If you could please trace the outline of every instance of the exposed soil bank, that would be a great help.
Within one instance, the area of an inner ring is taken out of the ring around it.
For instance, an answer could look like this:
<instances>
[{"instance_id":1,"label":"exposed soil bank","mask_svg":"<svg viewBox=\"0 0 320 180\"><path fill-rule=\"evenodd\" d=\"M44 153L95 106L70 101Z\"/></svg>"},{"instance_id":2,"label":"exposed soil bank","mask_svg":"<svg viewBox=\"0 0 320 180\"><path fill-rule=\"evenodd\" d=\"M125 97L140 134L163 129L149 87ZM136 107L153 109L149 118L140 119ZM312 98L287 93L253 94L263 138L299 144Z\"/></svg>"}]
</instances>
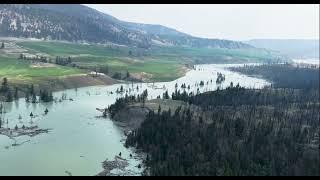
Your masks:
<instances>
[{"instance_id":1,"label":"exposed soil bank","mask_svg":"<svg viewBox=\"0 0 320 180\"><path fill-rule=\"evenodd\" d=\"M68 89L72 89L84 87L103 85L111 85L126 82L125 80L118 80L114 79L107 75L101 74L98 76L94 76L90 74L78 74L74 75L52 78L35 78L31 81L27 81L8 78L9 86L14 87L18 87L19 91L18 96L21 98L25 97L25 93L32 83L33 84L36 92L38 92L42 89L46 89L54 92ZM137 82L142 80L142 82L151 82L150 77L141 77L141 73L132 74L132 78L127 81L132 81ZM181 76L184 76L187 72L191 70L191 69L185 66L179 70L181 72ZM5 101L5 94L0 94L0 101Z\"/></svg>"},{"instance_id":2,"label":"exposed soil bank","mask_svg":"<svg viewBox=\"0 0 320 180\"><path fill-rule=\"evenodd\" d=\"M96 77L90 76L91 75L82 74L84 75L80 75L70 76L64 77L57 80L56 79L55 86L50 87L55 91L57 91L67 89L77 88L90 86L103 85L110 85L118 83L118 81L108 76L104 75L100 75Z\"/></svg>"},{"instance_id":3,"label":"exposed soil bank","mask_svg":"<svg viewBox=\"0 0 320 180\"><path fill-rule=\"evenodd\" d=\"M15 86L19 88L18 96L21 98L25 97L25 93L32 83L33 84L36 92L38 92L41 90L46 89L54 92L63 90L70 89L85 87L101 85L112 85L120 82L108 76L104 75L102 75L95 77L85 74L78 74L80 75L75 75L56 78L36 79L31 83L27 82L17 81L13 79L8 78L10 88L11 87L15 87ZM6 94L1 94L0 92L0 101L4 101L6 98L5 99Z\"/></svg>"},{"instance_id":4,"label":"exposed soil bank","mask_svg":"<svg viewBox=\"0 0 320 180\"><path fill-rule=\"evenodd\" d=\"M157 112L160 104L161 110L162 111L167 111L170 107L172 114L179 106L186 107L188 106L188 103L180 101L173 100L167 99L152 99L154 100L150 100L145 103L144 108L142 104L143 103L136 103L128 106L122 109L118 112L117 112L113 118L114 122L114 123L123 128L124 128L125 132L126 133L135 129L139 128L141 124L146 118L147 114L151 111L153 111ZM196 106L192 106L192 108L197 108Z\"/></svg>"}]
</instances>

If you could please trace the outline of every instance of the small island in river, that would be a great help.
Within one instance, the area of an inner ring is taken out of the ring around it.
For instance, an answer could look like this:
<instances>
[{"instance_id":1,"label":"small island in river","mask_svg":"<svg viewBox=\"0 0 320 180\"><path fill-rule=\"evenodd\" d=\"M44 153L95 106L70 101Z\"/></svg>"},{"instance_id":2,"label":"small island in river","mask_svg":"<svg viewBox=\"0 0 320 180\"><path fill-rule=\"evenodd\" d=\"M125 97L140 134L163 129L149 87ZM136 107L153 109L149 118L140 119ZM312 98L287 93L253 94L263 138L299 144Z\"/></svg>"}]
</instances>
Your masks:
<instances>
[{"instance_id":1,"label":"small island in river","mask_svg":"<svg viewBox=\"0 0 320 180\"><path fill-rule=\"evenodd\" d=\"M22 136L28 136L33 137L39 134L43 133L47 133L52 129L41 129L37 126L25 127L24 126L20 128L17 127L13 129L7 128L0 128L0 135L4 135L10 138L12 138Z\"/></svg>"}]
</instances>

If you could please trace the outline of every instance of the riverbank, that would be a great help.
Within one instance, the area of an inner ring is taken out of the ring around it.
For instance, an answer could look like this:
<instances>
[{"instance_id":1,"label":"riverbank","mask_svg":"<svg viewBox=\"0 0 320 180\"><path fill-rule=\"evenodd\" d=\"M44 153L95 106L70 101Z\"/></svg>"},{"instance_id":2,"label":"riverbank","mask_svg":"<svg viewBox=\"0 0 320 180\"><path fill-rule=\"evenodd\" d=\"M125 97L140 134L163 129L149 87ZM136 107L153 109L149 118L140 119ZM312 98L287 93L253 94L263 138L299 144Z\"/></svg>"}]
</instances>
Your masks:
<instances>
[{"instance_id":1,"label":"riverbank","mask_svg":"<svg viewBox=\"0 0 320 180\"><path fill-rule=\"evenodd\" d=\"M170 109L172 113L179 107L189 107L193 109L199 109L195 106L189 106L186 102L168 99L152 99L154 100L149 100L145 102L144 107L142 103L137 103L131 104L117 112L113 118L113 121L115 124L123 129L126 135L131 131L132 131L139 128L141 124L145 120L147 115L150 111L154 111L157 112L160 105L161 109L161 113L163 111L167 111Z\"/></svg>"},{"instance_id":2,"label":"riverbank","mask_svg":"<svg viewBox=\"0 0 320 180\"><path fill-rule=\"evenodd\" d=\"M7 78L9 83L9 86L13 88L13 87L17 87L19 90L18 95L19 99L25 97L25 93L32 83L34 86L34 88L37 93L41 90L45 89L54 92L56 92L69 89L74 89L84 87L97 86L104 85L106 86L116 84L121 82L105 75L100 75L96 77L94 77L88 74L78 74L76 75L72 75L59 77L45 78L39 78L35 79L32 81L27 81L16 79L11 78ZM5 99L5 95L7 94L1 94L0 92L0 101Z\"/></svg>"},{"instance_id":3,"label":"riverbank","mask_svg":"<svg viewBox=\"0 0 320 180\"><path fill-rule=\"evenodd\" d=\"M128 160L129 166L125 169L138 175L144 170L143 161L135 160L135 157L140 154L139 150L132 148L126 148L124 145L125 136L122 129L115 125L117 121L112 121L108 118L105 119L96 117L103 114L95 109L98 108L104 108L114 103L116 99L126 94L110 93L115 91L122 86L125 90L131 88L129 95L140 94L146 89L148 90L148 98L152 99L160 95L162 96L166 90L170 96L175 90L175 84L178 83L178 88L183 91L181 87L182 83L186 83L186 86L190 85L190 90L186 89L187 92L197 92L197 87L202 92L216 89L215 83L210 84L206 84L202 87L195 86L201 81L205 82L216 79L216 73L220 72L227 75L224 84L228 85L231 81L235 84L239 83L248 86L252 84L264 84L265 81L244 76L224 70L222 65L202 65L196 68L203 71L193 70L185 74L186 76L170 82L154 83L155 89L152 85L145 83L136 83L132 89L131 83L118 84L107 86L93 86L85 88L78 88L76 92L74 89L53 93L54 97L62 97L62 94L66 94L68 98L74 99L74 101L67 101L60 103L26 103L24 98L12 103L4 103L6 110L5 119L9 120L8 127L13 128L17 124L20 128L22 124L19 121L19 113L23 118L22 120L24 124L29 123L29 116L31 112L35 115L43 114L46 108L49 110L48 115L35 119L34 123L41 128L51 128L54 130L48 134L42 134L32 138L26 137L21 137L17 138L17 144L30 139L30 143L23 144L17 148L9 148L0 152L0 159L6 163L0 164L0 174L5 175L69 175L66 170L75 176L80 175L84 175L88 176L97 174L103 170L101 162L107 159L112 161L115 155L122 153L121 157ZM0 147L11 146L14 142L6 136L0 136ZM158 104L154 102L153 108L157 113ZM31 163L33 167L25 166L25 162ZM26 154L37 154L37 156L26 156ZM110 173L118 174L119 171L114 170ZM164 104L169 104L170 101L163 100ZM147 102L147 107L151 107L152 103ZM166 108L166 105L161 105L162 110ZM52 158L43 158L48 156L48 152ZM137 167L141 163L141 170ZM141 160L146 160L144 155ZM65 163L62 167L61 162ZM129 157L131 153L133 158ZM49 166L43 166L44 163Z\"/></svg>"},{"instance_id":4,"label":"riverbank","mask_svg":"<svg viewBox=\"0 0 320 180\"><path fill-rule=\"evenodd\" d=\"M102 85L106 86L115 84L119 83L134 82L140 82L145 83L149 82L154 82L153 79L158 79L162 82L170 81L185 76L191 69L190 65L183 65L174 68L179 72L174 75L168 73L165 78L162 74L152 74L144 72L139 72L130 74L130 78L125 80L121 80L115 79L107 75L100 73L97 75L80 70L77 71L69 67L62 67L50 64L50 66L42 67L34 67L33 64L31 69L25 62L18 61L15 59L0 59L0 79L7 77L8 83L12 91L17 87L19 92L18 93L18 97L23 98L32 83L36 92L45 89L54 92L70 89L93 86L98 86ZM7 94L0 92L0 101L5 101ZM18 64L12 64L12 61L17 61ZM9 72L8 69L12 69ZM54 72L49 72L49 70ZM46 69L48 72L46 73Z\"/></svg>"}]
</instances>

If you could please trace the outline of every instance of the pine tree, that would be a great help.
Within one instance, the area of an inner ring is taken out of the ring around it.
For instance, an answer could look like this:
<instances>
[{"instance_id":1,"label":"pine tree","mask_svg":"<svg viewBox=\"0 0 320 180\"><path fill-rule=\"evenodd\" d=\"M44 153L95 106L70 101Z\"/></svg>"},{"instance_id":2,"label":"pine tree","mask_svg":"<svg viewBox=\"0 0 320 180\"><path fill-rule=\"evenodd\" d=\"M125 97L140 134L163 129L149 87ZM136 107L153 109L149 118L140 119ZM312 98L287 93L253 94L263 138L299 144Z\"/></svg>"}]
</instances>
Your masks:
<instances>
[{"instance_id":1,"label":"pine tree","mask_svg":"<svg viewBox=\"0 0 320 180\"><path fill-rule=\"evenodd\" d=\"M30 97L28 91L25 96L25 100L28 104L30 101Z\"/></svg>"},{"instance_id":2,"label":"pine tree","mask_svg":"<svg viewBox=\"0 0 320 180\"><path fill-rule=\"evenodd\" d=\"M32 94L32 103L36 103L37 102L37 98L35 94Z\"/></svg>"},{"instance_id":3,"label":"pine tree","mask_svg":"<svg viewBox=\"0 0 320 180\"><path fill-rule=\"evenodd\" d=\"M12 102L13 100L13 98L11 90L9 89L7 92L6 98L6 102Z\"/></svg>"},{"instance_id":4,"label":"pine tree","mask_svg":"<svg viewBox=\"0 0 320 180\"><path fill-rule=\"evenodd\" d=\"M18 93L18 89L19 88L15 87L14 99L17 100L19 98Z\"/></svg>"},{"instance_id":5,"label":"pine tree","mask_svg":"<svg viewBox=\"0 0 320 180\"><path fill-rule=\"evenodd\" d=\"M29 90L31 95L33 95L35 93L34 90L34 85L32 84Z\"/></svg>"},{"instance_id":6,"label":"pine tree","mask_svg":"<svg viewBox=\"0 0 320 180\"><path fill-rule=\"evenodd\" d=\"M5 92L7 92L9 89L8 81L6 77L4 78L3 79L2 85L0 91Z\"/></svg>"},{"instance_id":7,"label":"pine tree","mask_svg":"<svg viewBox=\"0 0 320 180\"><path fill-rule=\"evenodd\" d=\"M127 70L126 74L126 78L129 78L130 76L130 74L128 70Z\"/></svg>"},{"instance_id":8,"label":"pine tree","mask_svg":"<svg viewBox=\"0 0 320 180\"><path fill-rule=\"evenodd\" d=\"M163 99L170 99L170 98L167 90L163 95Z\"/></svg>"},{"instance_id":9,"label":"pine tree","mask_svg":"<svg viewBox=\"0 0 320 180\"><path fill-rule=\"evenodd\" d=\"M44 112L46 113L44 114L48 114L49 110L46 108Z\"/></svg>"},{"instance_id":10,"label":"pine tree","mask_svg":"<svg viewBox=\"0 0 320 180\"><path fill-rule=\"evenodd\" d=\"M159 103L158 111L158 115L160 115L161 111L161 107Z\"/></svg>"}]
</instances>

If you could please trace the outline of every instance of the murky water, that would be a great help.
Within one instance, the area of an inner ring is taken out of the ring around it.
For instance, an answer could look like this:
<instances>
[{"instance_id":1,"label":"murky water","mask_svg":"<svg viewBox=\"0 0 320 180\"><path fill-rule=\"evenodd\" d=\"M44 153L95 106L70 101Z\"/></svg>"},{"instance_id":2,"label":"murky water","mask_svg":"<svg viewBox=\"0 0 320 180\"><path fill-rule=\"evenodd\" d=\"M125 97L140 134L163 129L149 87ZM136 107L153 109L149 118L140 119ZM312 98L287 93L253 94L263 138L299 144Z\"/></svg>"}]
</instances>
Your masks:
<instances>
[{"instance_id":1,"label":"murky water","mask_svg":"<svg viewBox=\"0 0 320 180\"><path fill-rule=\"evenodd\" d=\"M124 95L116 94L115 91L122 85L129 94L140 94L144 90L148 88L149 98L155 98L166 90L171 94L175 89L175 84L178 83L179 89L182 83L190 85L191 89L186 91L196 93L198 88L200 92L215 90L217 87L216 83L217 71L225 74L226 79L220 86L223 88L229 86L231 81L235 85L238 83L242 86L254 88L260 88L269 84L267 81L243 75L223 69L226 67L240 65L198 65L195 70L190 71L183 77L171 82L156 83L118 84L110 86L100 86L88 87L62 91L54 93L54 97L59 98L66 92L67 98L71 98L75 101L67 101L49 103L35 104L26 104L23 98L16 102L10 103L4 103L6 113L1 115L1 119L5 119L3 126L13 128L17 124L19 128L23 125L28 126L38 125L41 128L48 128L53 129L47 134L41 134L34 137L23 136L13 139L0 135L0 175L68 175L66 171L74 175L95 175L103 170L101 163L107 158L111 161L116 154L122 153L122 157L129 160L129 165L128 170L137 175L142 171L136 167L141 161L129 157L130 153L134 155L133 149L126 149L123 144L124 136L123 131L110 120L96 117L102 115L95 108L104 108L115 102L116 98ZM201 88L198 84L203 80L206 84ZM47 107L49 111L48 115L44 115L44 111ZM13 143L24 143L19 146L12 146ZM29 115L32 112L36 117L31 119ZM18 119L20 114L23 119ZM137 85L139 89L137 92Z\"/></svg>"}]
</instances>

